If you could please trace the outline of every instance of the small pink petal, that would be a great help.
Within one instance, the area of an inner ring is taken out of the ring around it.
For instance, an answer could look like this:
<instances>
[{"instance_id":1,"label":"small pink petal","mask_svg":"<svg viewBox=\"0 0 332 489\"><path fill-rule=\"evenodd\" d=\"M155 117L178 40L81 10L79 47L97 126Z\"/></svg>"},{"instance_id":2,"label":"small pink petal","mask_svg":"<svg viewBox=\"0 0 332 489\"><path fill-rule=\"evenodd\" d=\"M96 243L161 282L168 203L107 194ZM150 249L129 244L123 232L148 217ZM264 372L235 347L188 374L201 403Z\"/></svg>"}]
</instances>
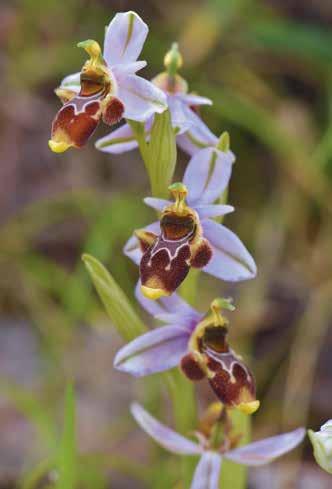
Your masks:
<instances>
[{"instance_id":1,"label":"small pink petal","mask_svg":"<svg viewBox=\"0 0 332 489\"><path fill-rule=\"evenodd\" d=\"M150 197L148 197L144 199L144 203L150 207L156 210L161 212L164 208L172 204L171 203L169 200L168 200Z\"/></svg>"},{"instance_id":2,"label":"small pink petal","mask_svg":"<svg viewBox=\"0 0 332 489\"><path fill-rule=\"evenodd\" d=\"M229 205L215 204L211 204L209 205L203 205L195 206L195 209L201 219L209 218L226 215L234 211L234 207Z\"/></svg>"},{"instance_id":3,"label":"small pink petal","mask_svg":"<svg viewBox=\"0 0 332 489\"><path fill-rule=\"evenodd\" d=\"M212 101L208 98L193 94L183 94L182 93L181 98L187 105L191 106L208 105L212 105Z\"/></svg>"}]
</instances>

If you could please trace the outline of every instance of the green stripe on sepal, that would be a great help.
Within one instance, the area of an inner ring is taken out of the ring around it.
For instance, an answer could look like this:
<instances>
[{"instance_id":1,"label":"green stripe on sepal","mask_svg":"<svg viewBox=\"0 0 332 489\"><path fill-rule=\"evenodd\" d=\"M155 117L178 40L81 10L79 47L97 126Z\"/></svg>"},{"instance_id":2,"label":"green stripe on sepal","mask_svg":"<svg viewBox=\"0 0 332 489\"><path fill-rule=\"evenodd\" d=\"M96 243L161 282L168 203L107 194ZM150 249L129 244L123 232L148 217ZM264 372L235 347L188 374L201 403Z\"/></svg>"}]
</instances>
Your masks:
<instances>
[{"instance_id":1,"label":"green stripe on sepal","mask_svg":"<svg viewBox=\"0 0 332 489\"><path fill-rule=\"evenodd\" d=\"M108 271L97 259L90 255L84 254L82 259L86 267L109 316L118 332L125 341L130 341L147 330L131 305L129 300L125 294Z\"/></svg>"}]
</instances>

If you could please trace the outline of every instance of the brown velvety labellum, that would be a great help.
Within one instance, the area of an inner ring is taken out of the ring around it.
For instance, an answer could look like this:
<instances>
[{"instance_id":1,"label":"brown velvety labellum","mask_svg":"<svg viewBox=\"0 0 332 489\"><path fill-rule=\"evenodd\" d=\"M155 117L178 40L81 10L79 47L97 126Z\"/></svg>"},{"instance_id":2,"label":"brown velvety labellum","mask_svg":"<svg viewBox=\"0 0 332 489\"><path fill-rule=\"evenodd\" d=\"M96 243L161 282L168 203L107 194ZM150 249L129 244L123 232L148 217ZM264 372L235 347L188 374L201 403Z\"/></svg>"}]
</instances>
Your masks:
<instances>
[{"instance_id":1,"label":"brown velvety labellum","mask_svg":"<svg viewBox=\"0 0 332 489\"><path fill-rule=\"evenodd\" d=\"M159 237L154 245L147 250L143 255L140 265L140 273L142 285L153 288L157 288L165 290L169 294L176 290L185 278L189 271L188 261L190 257L190 249L188 244L175 242L171 247L169 243L165 243L163 239Z\"/></svg>"},{"instance_id":2,"label":"brown velvety labellum","mask_svg":"<svg viewBox=\"0 0 332 489\"><path fill-rule=\"evenodd\" d=\"M192 267L197 268L202 268L207 265L212 257L212 249L209 243L206 239L202 239L198 246L197 246L192 254L191 262L190 263Z\"/></svg>"},{"instance_id":3,"label":"brown velvety labellum","mask_svg":"<svg viewBox=\"0 0 332 489\"><path fill-rule=\"evenodd\" d=\"M183 372L189 380L194 381L199 381L205 378L206 376L205 372L202 370L199 364L195 359L193 353L189 353L183 357L180 365Z\"/></svg>"},{"instance_id":4,"label":"brown velvety labellum","mask_svg":"<svg viewBox=\"0 0 332 489\"><path fill-rule=\"evenodd\" d=\"M185 278L189 271L190 267L191 251L190 244L194 237L196 229L196 224L191 214L179 215L172 211L168 211L162 218L160 224L162 232L153 245L143 255L140 265L140 272L142 285L156 289L163 289L168 295L176 290Z\"/></svg>"},{"instance_id":5,"label":"brown velvety labellum","mask_svg":"<svg viewBox=\"0 0 332 489\"><path fill-rule=\"evenodd\" d=\"M231 406L236 406L243 402L247 402L254 401L256 398L255 382L253 376L246 366L241 361L237 359L232 352L227 353L216 353L207 355L208 359L207 364L208 368L215 373L214 377L209 379L210 384L218 398L226 405Z\"/></svg>"},{"instance_id":6,"label":"brown velvety labellum","mask_svg":"<svg viewBox=\"0 0 332 489\"><path fill-rule=\"evenodd\" d=\"M103 122L109 125L113 125L120 121L122 118L124 111L124 106L120 100L114 97L115 98L112 98L103 111Z\"/></svg>"},{"instance_id":7,"label":"brown velvety labellum","mask_svg":"<svg viewBox=\"0 0 332 489\"><path fill-rule=\"evenodd\" d=\"M75 98L64 106L58 113L52 125L52 138L55 140L63 140L74 145L74 146L79 147L83 146L97 127L99 118L97 114L99 110L99 101L93 101L85 106L85 110L79 113L75 113Z\"/></svg>"},{"instance_id":8,"label":"brown velvety labellum","mask_svg":"<svg viewBox=\"0 0 332 489\"><path fill-rule=\"evenodd\" d=\"M141 251L144 253L151 247L157 239L159 237L153 233L146 231L145 230L143 235L138 235L137 233L137 239L138 239Z\"/></svg>"}]
</instances>

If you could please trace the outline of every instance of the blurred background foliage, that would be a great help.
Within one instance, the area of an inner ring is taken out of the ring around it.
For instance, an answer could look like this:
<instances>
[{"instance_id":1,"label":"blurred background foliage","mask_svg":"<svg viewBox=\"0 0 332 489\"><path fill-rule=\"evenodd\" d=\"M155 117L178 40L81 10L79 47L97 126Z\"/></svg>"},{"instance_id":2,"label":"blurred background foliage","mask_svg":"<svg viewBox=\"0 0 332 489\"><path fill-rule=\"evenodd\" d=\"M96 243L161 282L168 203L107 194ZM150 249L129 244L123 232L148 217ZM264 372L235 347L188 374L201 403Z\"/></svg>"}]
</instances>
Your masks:
<instances>
[{"instance_id":1,"label":"blurred background foliage","mask_svg":"<svg viewBox=\"0 0 332 489\"><path fill-rule=\"evenodd\" d=\"M153 214L143 204L141 198L148 193L148 181L138 152L113 157L96 151L91 140L85 149L55 156L47 148L51 122L60 104L52 92L64 75L79 70L86 56L75 46L78 41L93 37L102 43L104 28L116 11L136 10L150 26L150 34L141 57L149 62L142 74L149 79L162 70L162 58L173 40L178 40L184 59L182 74L190 83L190 89L212 98L215 104L201 113L216 135L228 129L237 158L228 198L238 211L225 222L242 238L256 258L259 273L255 281L232 286L201 276L197 307L203 312L214 295L233 295L238 309L231 316L231 334L238 351L246 351L257 378L261 409L254 418L254 438L303 424L316 429L331 416L332 394L331 319L332 299L332 3L325 0L184 0L180 1L70 0L2 0L0 8L0 138L1 154L0 177L0 488L52 487L57 474L49 470L61 427L65 386L68 379L75 378L80 479L79 488L173 488L177 478L176 459L153 445L128 417L128 402L137 397L163 417L167 412L167 395L158 378L135 382L111 368L115 350L122 344L104 313L81 261L81 253L89 252L105 264L132 300L138 270L122 255L122 248L133 229L149 222ZM252 488L330 488L326 475L314 464L308 443L300 453L250 475ZM200 385L200 410L212 399L211 393ZM181 178L187 158L179 153L177 176ZM108 131L102 126L94 140ZM66 410L72 409L70 395Z\"/></svg>"}]
</instances>

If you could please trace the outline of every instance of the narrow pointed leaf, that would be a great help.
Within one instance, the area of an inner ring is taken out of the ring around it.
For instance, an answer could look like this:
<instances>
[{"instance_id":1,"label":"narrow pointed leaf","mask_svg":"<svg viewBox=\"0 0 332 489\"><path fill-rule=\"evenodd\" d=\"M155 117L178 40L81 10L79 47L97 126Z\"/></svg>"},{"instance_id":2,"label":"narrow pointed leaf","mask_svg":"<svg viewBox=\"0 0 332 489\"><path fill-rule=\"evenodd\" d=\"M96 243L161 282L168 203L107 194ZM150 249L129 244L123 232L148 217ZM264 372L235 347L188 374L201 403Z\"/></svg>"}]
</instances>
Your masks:
<instances>
[{"instance_id":1,"label":"narrow pointed leaf","mask_svg":"<svg viewBox=\"0 0 332 489\"><path fill-rule=\"evenodd\" d=\"M8 382L5 380L0 380L0 387L2 396L10 400L17 411L22 413L27 420L35 427L42 443L46 443L50 450L54 450L56 443L56 432L54 428L52 411L51 413L32 391L19 385L16 385L12 382Z\"/></svg>"},{"instance_id":2,"label":"narrow pointed leaf","mask_svg":"<svg viewBox=\"0 0 332 489\"><path fill-rule=\"evenodd\" d=\"M105 267L95 258L90 255L85 254L82 258L108 314L117 330L123 339L128 341L145 332L146 329L134 310L125 294Z\"/></svg>"}]
</instances>

